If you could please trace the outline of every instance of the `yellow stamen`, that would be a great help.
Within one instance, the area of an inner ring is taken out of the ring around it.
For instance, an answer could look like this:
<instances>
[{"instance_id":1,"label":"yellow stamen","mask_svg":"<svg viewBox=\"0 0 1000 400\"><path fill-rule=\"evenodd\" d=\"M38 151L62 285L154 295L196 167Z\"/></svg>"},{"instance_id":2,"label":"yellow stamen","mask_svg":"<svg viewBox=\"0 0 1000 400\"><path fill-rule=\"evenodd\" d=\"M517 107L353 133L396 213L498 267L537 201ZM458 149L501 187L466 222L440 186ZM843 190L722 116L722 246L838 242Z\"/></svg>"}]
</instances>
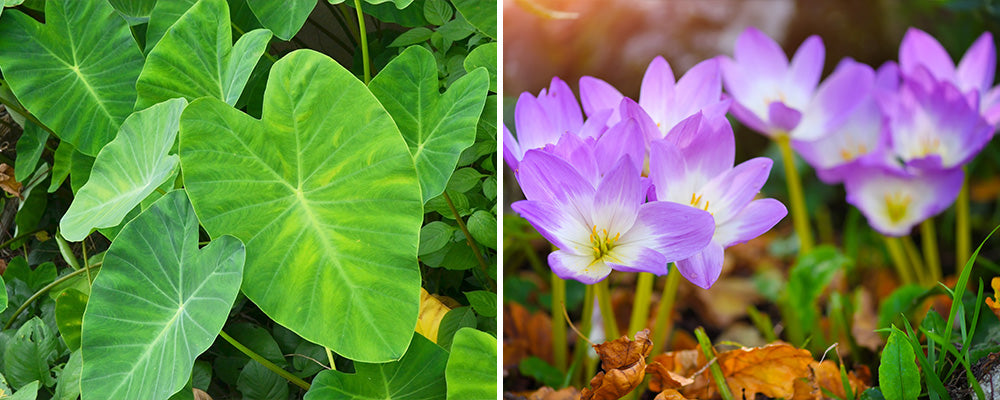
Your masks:
<instances>
[{"instance_id":1,"label":"yellow stamen","mask_svg":"<svg viewBox=\"0 0 1000 400\"><path fill-rule=\"evenodd\" d=\"M907 215L908 207L912 200L910 195L904 195L899 192L895 192L893 193L884 195L884 199L886 206L886 212L891 222L896 223L903 219Z\"/></svg>"}]
</instances>

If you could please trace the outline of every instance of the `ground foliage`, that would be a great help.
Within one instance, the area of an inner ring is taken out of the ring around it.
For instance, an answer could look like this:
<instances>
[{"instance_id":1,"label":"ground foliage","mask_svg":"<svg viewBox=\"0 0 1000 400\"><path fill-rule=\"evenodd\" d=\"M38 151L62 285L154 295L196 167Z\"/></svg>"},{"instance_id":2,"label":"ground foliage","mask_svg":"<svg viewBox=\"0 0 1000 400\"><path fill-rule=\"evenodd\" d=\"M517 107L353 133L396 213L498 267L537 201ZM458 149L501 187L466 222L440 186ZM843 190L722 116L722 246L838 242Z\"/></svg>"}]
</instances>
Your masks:
<instances>
[{"instance_id":1,"label":"ground foliage","mask_svg":"<svg viewBox=\"0 0 1000 400\"><path fill-rule=\"evenodd\" d=\"M4 107L0 167L2 252L0 306L0 398L23 399L218 399L375 398L448 399L492 398L496 390L497 273L496 8L488 3L441 0L294 1L214 0L32 0L7 2L0 19L0 102Z\"/></svg>"}]
</instances>

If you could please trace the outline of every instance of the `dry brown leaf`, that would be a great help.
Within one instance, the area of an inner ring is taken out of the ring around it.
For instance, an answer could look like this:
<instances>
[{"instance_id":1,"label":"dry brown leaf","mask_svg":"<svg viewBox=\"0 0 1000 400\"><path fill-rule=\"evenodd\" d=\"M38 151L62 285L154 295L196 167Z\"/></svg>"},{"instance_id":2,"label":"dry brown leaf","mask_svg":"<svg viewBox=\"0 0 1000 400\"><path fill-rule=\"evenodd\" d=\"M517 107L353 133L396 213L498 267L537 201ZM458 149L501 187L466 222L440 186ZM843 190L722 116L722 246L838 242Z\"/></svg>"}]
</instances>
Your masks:
<instances>
[{"instance_id":1,"label":"dry brown leaf","mask_svg":"<svg viewBox=\"0 0 1000 400\"><path fill-rule=\"evenodd\" d=\"M689 384L694 383L694 379L689 378L669 370L666 366L657 362L653 362L646 366L646 374L651 376L651 390L655 391L680 388ZM655 389L653 386L655 381Z\"/></svg>"},{"instance_id":2,"label":"dry brown leaf","mask_svg":"<svg viewBox=\"0 0 1000 400\"><path fill-rule=\"evenodd\" d=\"M823 398L821 391L813 385L813 383L809 381L801 379L796 379L793 383L794 393L791 399L794 400L822 400Z\"/></svg>"},{"instance_id":3,"label":"dry brown leaf","mask_svg":"<svg viewBox=\"0 0 1000 400\"><path fill-rule=\"evenodd\" d=\"M826 360L821 363L813 363L811 367L815 374L814 382L817 387L817 391L821 388L827 390L841 398L846 398L846 396L841 378L839 366L833 360ZM852 392L856 394L861 392L867 389L868 385L860 379L854 371L848 372L848 381L851 387Z\"/></svg>"},{"instance_id":4,"label":"dry brown leaf","mask_svg":"<svg viewBox=\"0 0 1000 400\"><path fill-rule=\"evenodd\" d=\"M20 192L22 187L21 183L15 180L13 167L5 163L0 163L0 187L6 192L23 200L23 198Z\"/></svg>"},{"instance_id":5,"label":"dry brown leaf","mask_svg":"<svg viewBox=\"0 0 1000 400\"><path fill-rule=\"evenodd\" d=\"M429 294L425 289L421 288L421 294L418 318L415 331L423 336L436 343L440 322L450 309L450 308L437 298Z\"/></svg>"},{"instance_id":6,"label":"dry brown leaf","mask_svg":"<svg viewBox=\"0 0 1000 400\"><path fill-rule=\"evenodd\" d=\"M860 295L856 297L858 300L855 306L855 312L852 317L851 332L858 345L869 349L876 352L883 344L883 338L876 332L877 326L877 310L871 292L867 290L861 290Z\"/></svg>"},{"instance_id":7,"label":"dry brown leaf","mask_svg":"<svg viewBox=\"0 0 1000 400\"><path fill-rule=\"evenodd\" d=\"M211 396L205 392L200 389L196 388L193 389L194 399L197 400L213 400Z\"/></svg>"},{"instance_id":8,"label":"dry brown leaf","mask_svg":"<svg viewBox=\"0 0 1000 400\"><path fill-rule=\"evenodd\" d=\"M672 382L684 383L681 390L685 396L695 398L711 397L707 389L708 381L704 373L697 374L708 363L699 347L695 349L676 351L660 354L654 357L652 362L647 368L647 373L651 375L650 390L657 392L671 388ZM683 381L678 380L674 375L684 377ZM665 377L663 371L672 372Z\"/></svg>"},{"instance_id":9,"label":"dry brown leaf","mask_svg":"<svg viewBox=\"0 0 1000 400\"><path fill-rule=\"evenodd\" d=\"M526 395L527 400L580 400L580 392L575 388L571 387L567 387L557 391L547 386L541 388L534 392Z\"/></svg>"},{"instance_id":10,"label":"dry brown leaf","mask_svg":"<svg viewBox=\"0 0 1000 400\"><path fill-rule=\"evenodd\" d=\"M593 346L602 361L603 372L599 372L590 382L591 388L581 390L581 400L616 400L632 391L644 380L646 364L645 360L652 348L652 343L649 337L649 330L647 329L636 333L635 340L629 340L627 336Z\"/></svg>"},{"instance_id":11,"label":"dry brown leaf","mask_svg":"<svg viewBox=\"0 0 1000 400\"><path fill-rule=\"evenodd\" d=\"M994 298L986 298L986 304L993 312L1000 319L1000 277L994 277L991 282L991 285L994 291Z\"/></svg>"},{"instance_id":12,"label":"dry brown leaf","mask_svg":"<svg viewBox=\"0 0 1000 400\"><path fill-rule=\"evenodd\" d=\"M683 396L682 394L677 391L673 389L667 389L656 396L653 400L687 400L688 398Z\"/></svg>"},{"instance_id":13,"label":"dry brown leaf","mask_svg":"<svg viewBox=\"0 0 1000 400\"><path fill-rule=\"evenodd\" d=\"M810 352L782 342L776 342L765 346L754 348L744 348L728 351L719 355L718 360L729 387L735 396L753 399L758 392L767 396L789 398L794 395L794 380L801 378L809 378L811 374L809 367L813 360Z\"/></svg>"},{"instance_id":14,"label":"dry brown leaf","mask_svg":"<svg viewBox=\"0 0 1000 400\"><path fill-rule=\"evenodd\" d=\"M553 365L551 330L551 320L547 314L542 311L531 313L521 305L515 302L508 302L505 307L503 329L504 333L503 350L503 360L505 368L516 366L522 359L528 356L536 356Z\"/></svg>"}]
</instances>

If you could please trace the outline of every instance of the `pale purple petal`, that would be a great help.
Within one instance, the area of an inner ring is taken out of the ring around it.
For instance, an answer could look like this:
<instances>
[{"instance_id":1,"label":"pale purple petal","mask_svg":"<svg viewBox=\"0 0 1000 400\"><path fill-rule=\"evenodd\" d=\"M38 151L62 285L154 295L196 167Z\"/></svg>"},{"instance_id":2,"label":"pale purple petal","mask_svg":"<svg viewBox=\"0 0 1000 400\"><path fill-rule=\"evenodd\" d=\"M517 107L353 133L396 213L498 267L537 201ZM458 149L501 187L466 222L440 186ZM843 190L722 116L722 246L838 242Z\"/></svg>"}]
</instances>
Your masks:
<instances>
[{"instance_id":1,"label":"pale purple petal","mask_svg":"<svg viewBox=\"0 0 1000 400\"><path fill-rule=\"evenodd\" d=\"M792 138L800 140L815 140L823 137L843 123L850 115L862 100L866 98L873 89L875 76L872 68L867 65L851 61L846 61L841 64L821 85L804 113L800 122L792 133Z\"/></svg>"},{"instance_id":2,"label":"pale purple petal","mask_svg":"<svg viewBox=\"0 0 1000 400\"><path fill-rule=\"evenodd\" d=\"M728 172L713 179L699 193L706 202L705 207L713 214L717 224L724 223L732 218L756 196L767 179L773 163L771 159L764 157L759 157L741 163Z\"/></svg>"},{"instance_id":3,"label":"pale purple petal","mask_svg":"<svg viewBox=\"0 0 1000 400\"><path fill-rule=\"evenodd\" d=\"M670 262L689 257L704 248L710 242L715 229L715 223L710 213L682 204L663 201L647 202L640 207L639 214L632 228L627 234L623 234L619 242L620 246L631 244L651 248L659 252Z\"/></svg>"},{"instance_id":4,"label":"pale purple petal","mask_svg":"<svg viewBox=\"0 0 1000 400\"><path fill-rule=\"evenodd\" d=\"M675 81L673 73L667 61L662 56L658 56L651 61L645 73L640 90L639 104L650 114L653 119L658 121L663 119L666 113L670 111L674 104L675 90L674 92Z\"/></svg>"},{"instance_id":5,"label":"pale purple petal","mask_svg":"<svg viewBox=\"0 0 1000 400\"><path fill-rule=\"evenodd\" d=\"M961 168L945 171L939 171L917 175L909 175L879 168L865 168L847 176L845 183L848 202L858 208L867 219L870 226L887 236L903 236L909 234L915 225L941 212L953 203L963 183L964 172Z\"/></svg>"},{"instance_id":6,"label":"pale purple petal","mask_svg":"<svg viewBox=\"0 0 1000 400\"><path fill-rule=\"evenodd\" d=\"M985 32L971 45L959 63L956 73L956 78L960 88L964 91L975 90L981 93L985 93L993 84L996 66L996 52L992 35L990 32Z\"/></svg>"},{"instance_id":7,"label":"pale purple petal","mask_svg":"<svg viewBox=\"0 0 1000 400\"><path fill-rule=\"evenodd\" d=\"M658 126L644 108L630 98L624 97L619 105L620 113L622 120L631 118L635 120L644 139L644 143L661 138L662 134Z\"/></svg>"},{"instance_id":8,"label":"pale purple petal","mask_svg":"<svg viewBox=\"0 0 1000 400\"><path fill-rule=\"evenodd\" d=\"M825 56L825 50L823 42L819 36L814 35L809 37L800 45L789 66L789 83L798 90L810 93L815 89L820 79L823 68Z\"/></svg>"},{"instance_id":9,"label":"pale purple petal","mask_svg":"<svg viewBox=\"0 0 1000 400\"><path fill-rule=\"evenodd\" d=\"M589 206L586 200L594 197L595 189L577 170L565 161L557 156L540 150L529 150L521 161L517 177L523 193L528 200L533 200L557 203L563 205L572 204L579 208L585 208ZM589 208L585 211L580 211L581 216L577 219L585 220L584 215L590 216Z\"/></svg>"},{"instance_id":10,"label":"pale purple petal","mask_svg":"<svg viewBox=\"0 0 1000 400\"><path fill-rule=\"evenodd\" d=\"M798 125L802 118L802 113L799 111L789 107L779 101L771 102L768 108L769 115L768 115L770 124L776 128L786 132L790 132Z\"/></svg>"},{"instance_id":11,"label":"pale purple petal","mask_svg":"<svg viewBox=\"0 0 1000 400\"><path fill-rule=\"evenodd\" d=\"M757 77L762 76L782 76L788 68L788 59L784 52L776 42L761 31L754 27L748 27L737 39L734 51L734 59L743 66L748 75Z\"/></svg>"},{"instance_id":12,"label":"pale purple petal","mask_svg":"<svg viewBox=\"0 0 1000 400\"><path fill-rule=\"evenodd\" d=\"M718 226L713 241L727 247L742 243L757 237L769 230L787 215L787 208L778 200L767 198L752 201L737 214L728 221Z\"/></svg>"},{"instance_id":13,"label":"pale purple petal","mask_svg":"<svg viewBox=\"0 0 1000 400\"><path fill-rule=\"evenodd\" d=\"M565 251L578 252L582 249L588 249L590 244L587 240L590 229L581 222L551 203L528 200L513 202L510 208L531 223L534 228L554 246Z\"/></svg>"},{"instance_id":14,"label":"pale purple petal","mask_svg":"<svg viewBox=\"0 0 1000 400\"><path fill-rule=\"evenodd\" d=\"M662 201L674 201L679 202L684 201L684 197L690 189L685 184L687 180L687 171L684 156L675 145L664 139L652 142L650 151L649 172L649 177L655 189L655 199Z\"/></svg>"},{"instance_id":15,"label":"pale purple petal","mask_svg":"<svg viewBox=\"0 0 1000 400\"><path fill-rule=\"evenodd\" d=\"M584 111L588 117L602 110L609 109L617 109L622 98L624 97L618 90L608 83L600 79L588 76L580 77L579 85L581 101ZM607 123L611 124L616 123L620 118L615 110Z\"/></svg>"},{"instance_id":16,"label":"pale purple petal","mask_svg":"<svg viewBox=\"0 0 1000 400\"><path fill-rule=\"evenodd\" d=\"M671 120L660 121L661 123L672 124L695 113L703 108L718 102L721 97L722 85L719 61L715 59L708 59L697 64L684 74L677 83L676 94L678 101L674 103L675 117Z\"/></svg>"},{"instance_id":17,"label":"pale purple petal","mask_svg":"<svg viewBox=\"0 0 1000 400\"><path fill-rule=\"evenodd\" d=\"M547 113L555 129L557 129L559 134L566 132L577 132L583 123L583 118L579 104L569 86L563 81L557 77L553 77L551 81L547 95L538 95L538 102Z\"/></svg>"},{"instance_id":18,"label":"pale purple petal","mask_svg":"<svg viewBox=\"0 0 1000 400\"><path fill-rule=\"evenodd\" d=\"M601 281L609 275L612 269L602 261L595 261L593 255L579 255L561 251L555 251L549 254L548 259L549 266L556 275L565 280L572 279L585 284L593 284Z\"/></svg>"},{"instance_id":19,"label":"pale purple petal","mask_svg":"<svg viewBox=\"0 0 1000 400\"><path fill-rule=\"evenodd\" d=\"M734 164L735 154L735 138L732 128L727 119L723 117L709 118L698 118L700 114L696 114L677 126L686 125L684 129L679 129L671 132L667 139L675 144L685 156L688 174L696 175L692 179L702 184L706 183L710 179L732 168ZM694 124L685 124L689 120L698 123Z\"/></svg>"},{"instance_id":20,"label":"pale purple petal","mask_svg":"<svg viewBox=\"0 0 1000 400\"><path fill-rule=\"evenodd\" d=\"M503 129L503 156L504 160L510 169L516 173L520 160L523 156L523 154L518 143L514 138L508 128L504 124Z\"/></svg>"},{"instance_id":21,"label":"pale purple petal","mask_svg":"<svg viewBox=\"0 0 1000 400\"><path fill-rule=\"evenodd\" d=\"M612 237L619 233L624 234L632 227L645 196L644 189L641 184L639 171L635 169L629 157L625 156L620 162L603 177L597 189L593 204L592 212L590 221L599 229L606 229Z\"/></svg>"},{"instance_id":22,"label":"pale purple petal","mask_svg":"<svg viewBox=\"0 0 1000 400\"><path fill-rule=\"evenodd\" d=\"M526 92L521 94L515 106L515 125L518 142L522 151L540 148L547 144L556 142L561 134L553 125L547 114L538 102L536 98L529 93Z\"/></svg>"},{"instance_id":23,"label":"pale purple petal","mask_svg":"<svg viewBox=\"0 0 1000 400\"><path fill-rule=\"evenodd\" d=\"M738 120L749 128L757 132L768 136L772 136L773 132L769 129L767 124L756 114L751 109L747 108L737 101L734 101L731 105L729 110L737 120Z\"/></svg>"},{"instance_id":24,"label":"pale purple petal","mask_svg":"<svg viewBox=\"0 0 1000 400\"><path fill-rule=\"evenodd\" d=\"M627 118L608 130L598 141L594 149L597 163L603 171L615 165L623 158L627 156L632 161L635 171L642 171L646 147L644 138L635 119Z\"/></svg>"},{"instance_id":25,"label":"pale purple petal","mask_svg":"<svg viewBox=\"0 0 1000 400\"><path fill-rule=\"evenodd\" d=\"M594 115L589 116L577 134L583 138L592 138L597 139L608 129L608 121L615 110L611 109L607 109L596 112Z\"/></svg>"},{"instance_id":26,"label":"pale purple petal","mask_svg":"<svg viewBox=\"0 0 1000 400\"><path fill-rule=\"evenodd\" d=\"M724 250L721 245L714 243L710 243L701 251L688 258L677 261L675 265L682 276L692 283L704 289L709 289L718 279L721 274L722 267L724 262Z\"/></svg>"},{"instance_id":27,"label":"pale purple petal","mask_svg":"<svg viewBox=\"0 0 1000 400\"><path fill-rule=\"evenodd\" d=\"M593 139L583 139L572 133L564 133L560 138L556 145L548 145L544 148L546 152L554 154L566 161L583 177L593 186L596 187L600 179L601 172L598 167L597 159L594 152L595 148Z\"/></svg>"},{"instance_id":28,"label":"pale purple petal","mask_svg":"<svg viewBox=\"0 0 1000 400\"><path fill-rule=\"evenodd\" d=\"M900 74L898 65L892 61L887 61L880 66L876 71L875 86L878 90L890 92L895 92L898 88L900 81Z\"/></svg>"},{"instance_id":29,"label":"pale purple petal","mask_svg":"<svg viewBox=\"0 0 1000 400\"><path fill-rule=\"evenodd\" d=\"M906 74L910 74L920 65L925 66L933 76L940 80L955 81L955 67L950 56L938 41L924 31L914 28L909 28L904 36L900 47L899 62L901 70Z\"/></svg>"},{"instance_id":30,"label":"pale purple petal","mask_svg":"<svg viewBox=\"0 0 1000 400\"><path fill-rule=\"evenodd\" d=\"M609 257L604 258L606 262L612 269L627 272L647 272L659 275L664 275L669 272L667 259L658 252L652 249L635 245L618 245L612 251Z\"/></svg>"}]
</instances>

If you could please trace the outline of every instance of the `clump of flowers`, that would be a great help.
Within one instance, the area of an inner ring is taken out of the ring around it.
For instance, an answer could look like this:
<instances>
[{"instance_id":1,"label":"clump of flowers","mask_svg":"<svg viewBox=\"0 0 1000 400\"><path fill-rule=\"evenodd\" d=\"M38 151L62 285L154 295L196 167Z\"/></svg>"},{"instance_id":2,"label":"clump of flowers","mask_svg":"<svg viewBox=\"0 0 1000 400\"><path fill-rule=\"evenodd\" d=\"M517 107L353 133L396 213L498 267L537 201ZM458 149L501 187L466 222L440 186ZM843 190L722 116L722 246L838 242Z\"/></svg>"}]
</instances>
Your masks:
<instances>
[{"instance_id":1,"label":"clump of flowers","mask_svg":"<svg viewBox=\"0 0 1000 400\"><path fill-rule=\"evenodd\" d=\"M653 60L646 72L638 102L623 96L616 88L594 77L581 78L581 100L587 119L580 118L580 109L562 81L554 78L550 89L536 96L522 93L515 110L516 140L505 125L505 159L519 181L526 199L511 206L557 248L548 257L550 267L559 277L593 284L607 277L612 270L665 274L673 261L682 275L697 285L707 289L719 278L724 260L724 248L753 238L769 230L788 213L783 204L773 199L754 200L766 180L773 162L762 157L734 166L735 144L732 128L725 116L732 100L722 98L719 60L704 60L676 82L667 61L659 57Z\"/></svg>"}]
</instances>

